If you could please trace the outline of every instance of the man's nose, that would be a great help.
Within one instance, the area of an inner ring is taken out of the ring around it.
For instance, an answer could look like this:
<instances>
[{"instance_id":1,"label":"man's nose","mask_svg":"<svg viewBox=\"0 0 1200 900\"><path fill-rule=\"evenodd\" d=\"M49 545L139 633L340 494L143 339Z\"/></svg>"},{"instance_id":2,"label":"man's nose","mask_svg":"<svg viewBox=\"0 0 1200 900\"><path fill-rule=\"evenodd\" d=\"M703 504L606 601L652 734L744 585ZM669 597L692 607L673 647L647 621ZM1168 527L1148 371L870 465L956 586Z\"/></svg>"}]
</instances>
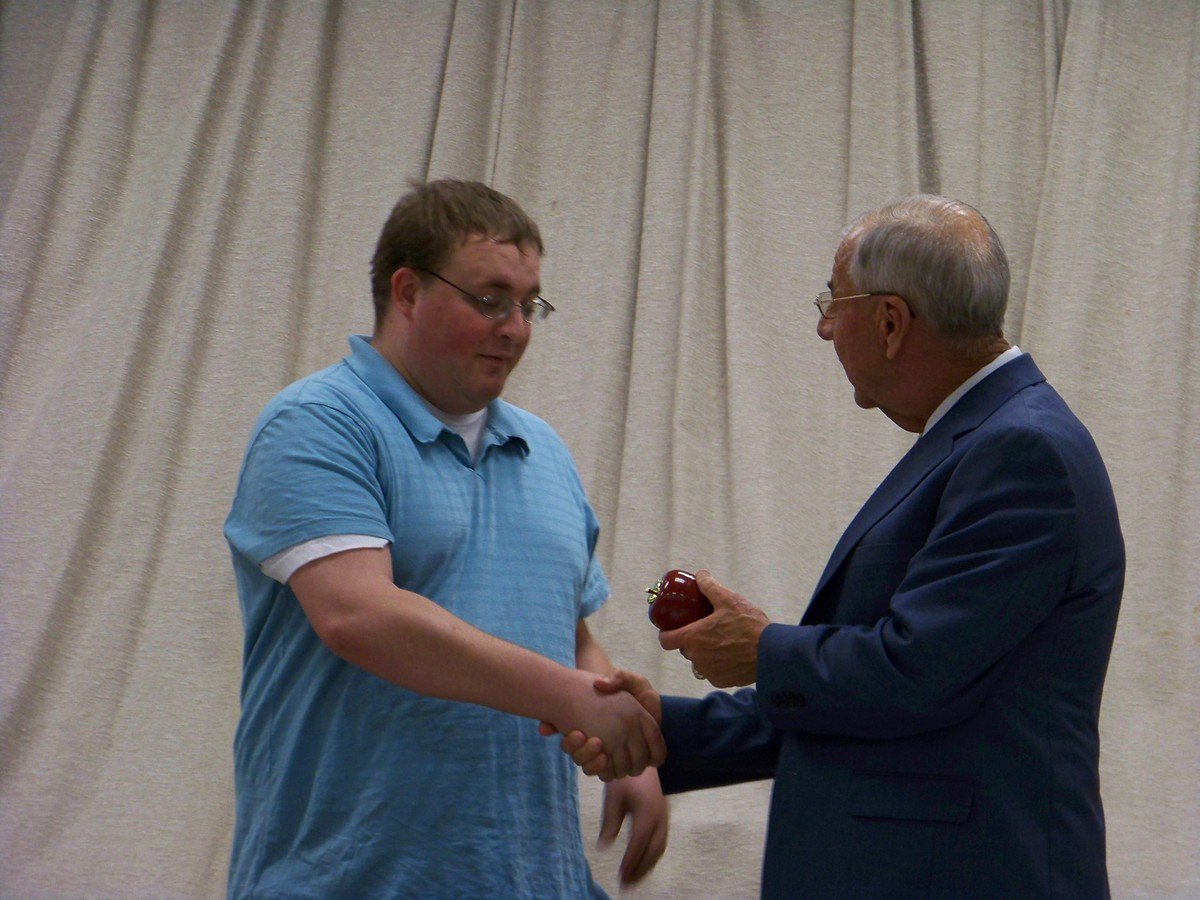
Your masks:
<instances>
[{"instance_id":1,"label":"man's nose","mask_svg":"<svg viewBox=\"0 0 1200 900\"><path fill-rule=\"evenodd\" d=\"M823 340L830 341L833 337L833 318L822 317L818 319L816 328L818 336Z\"/></svg>"},{"instance_id":2,"label":"man's nose","mask_svg":"<svg viewBox=\"0 0 1200 900\"><path fill-rule=\"evenodd\" d=\"M514 340L518 340L526 336L532 327L524 318L519 306L514 305L510 310L508 316L501 320L497 320L496 333L503 337Z\"/></svg>"}]
</instances>

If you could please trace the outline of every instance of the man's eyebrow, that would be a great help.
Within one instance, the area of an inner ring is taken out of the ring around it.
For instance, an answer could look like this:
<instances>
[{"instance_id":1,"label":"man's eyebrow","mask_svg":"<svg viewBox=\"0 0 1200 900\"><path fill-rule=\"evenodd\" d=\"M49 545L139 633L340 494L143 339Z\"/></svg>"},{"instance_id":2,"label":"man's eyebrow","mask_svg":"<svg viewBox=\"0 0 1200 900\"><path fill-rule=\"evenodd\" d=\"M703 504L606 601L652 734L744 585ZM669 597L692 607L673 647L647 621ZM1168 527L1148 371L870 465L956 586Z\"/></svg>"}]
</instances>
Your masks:
<instances>
[{"instance_id":1,"label":"man's eyebrow","mask_svg":"<svg viewBox=\"0 0 1200 900\"><path fill-rule=\"evenodd\" d=\"M511 282L506 279L497 279L488 283L483 292L486 293L496 292L511 295L515 294L516 292ZM530 294L535 297L540 296L541 292L541 286L540 283L531 289Z\"/></svg>"}]
</instances>

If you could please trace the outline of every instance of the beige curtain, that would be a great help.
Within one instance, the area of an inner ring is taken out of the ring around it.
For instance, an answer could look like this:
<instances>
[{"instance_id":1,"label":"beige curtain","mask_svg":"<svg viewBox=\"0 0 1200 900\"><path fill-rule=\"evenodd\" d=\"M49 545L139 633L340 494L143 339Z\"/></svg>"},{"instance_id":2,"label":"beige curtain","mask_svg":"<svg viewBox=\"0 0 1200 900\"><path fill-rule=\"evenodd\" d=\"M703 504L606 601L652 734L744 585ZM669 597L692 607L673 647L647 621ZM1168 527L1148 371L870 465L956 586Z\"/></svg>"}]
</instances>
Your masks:
<instances>
[{"instance_id":1,"label":"beige curtain","mask_svg":"<svg viewBox=\"0 0 1200 900\"><path fill-rule=\"evenodd\" d=\"M265 401L287 382L343 356L347 334L371 329L367 265L380 224L410 176L482 178L516 197L539 220L548 244L542 283L560 313L537 334L509 395L555 424L573 450L604 529L601 551L615 592L594 626L613 658L675 693L699 693L685 662L658 649L640 591L668 567L705 565L781 621L796 621L842 527L912 439L877 414L857 410L831 349L816 338L811 298L827 279L839 228L862 208L920 188L978 204L1003 236L1015 270L1008 328L1092 428L1114 478L1129 550L1129 575L1101 720L1110 877L1119 898L1200 895L1200 653L1200 364L1200 8L1191 0L744 0L466 0L234 2L9 0L0 7L0 892L2 897L221 897L232 821L231 743L238 707L241 629L222 526L250 425ZM640 893L649 897L756 897L769 784L675 797L670 850ZM615 892L619 848L592 853L597 880ZM583 781L585 828L596 830L600 786Z\"/></svg>"}]
</instances>

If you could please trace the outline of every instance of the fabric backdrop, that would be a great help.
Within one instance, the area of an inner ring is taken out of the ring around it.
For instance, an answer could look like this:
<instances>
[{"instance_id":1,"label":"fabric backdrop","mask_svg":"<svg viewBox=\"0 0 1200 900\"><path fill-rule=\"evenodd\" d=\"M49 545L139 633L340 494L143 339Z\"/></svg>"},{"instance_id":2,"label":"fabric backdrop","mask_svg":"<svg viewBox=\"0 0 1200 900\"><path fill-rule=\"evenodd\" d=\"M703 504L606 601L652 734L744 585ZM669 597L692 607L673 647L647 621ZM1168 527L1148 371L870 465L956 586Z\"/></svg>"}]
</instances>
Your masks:
<instances>
[{"instance_id":1,"label":"fabric backdrop","mask_svg":"<svg viewBox=\"0 0 1200 900\"><path fill-rule=\"evenodd\" d=\"M1113 890L1118 897L1200 896L1200 598L1200 366L1200 6L1192 0L746 0L465 0L240 2L13 0L0 4L0 889L3 897L220 897L232 824L231 742L238 709L241 625L222 527L250 426L265 401L285 384L344 355L346 335L371 329L368 263L382 221L411 176L479 178L516 197L539 222L548 245L542 284L560 312L539 329L508 396L551 421L572 448L604 529L600 551L615 592L593 627L613 658L674 693L701 693L684 660L660 651L641 590L671 566L705 566L781 621L797 621L838 533L912 439L876 412L858 411L832 349L817 338L811 297L824 285L841 225L865 208L916 189L949 194L982 208L1006 242L1015 278L1007 327L1091 428L1111 469L1128 544L1129 576L1103 708L1101 765ZM641 897L755 897L769 785L757 784L673 798L671 845ZM622 842L592 855L596 877L612 891ZM596 830L600 785L583 781L585 828Z\"/></svg>"}]
</instances>

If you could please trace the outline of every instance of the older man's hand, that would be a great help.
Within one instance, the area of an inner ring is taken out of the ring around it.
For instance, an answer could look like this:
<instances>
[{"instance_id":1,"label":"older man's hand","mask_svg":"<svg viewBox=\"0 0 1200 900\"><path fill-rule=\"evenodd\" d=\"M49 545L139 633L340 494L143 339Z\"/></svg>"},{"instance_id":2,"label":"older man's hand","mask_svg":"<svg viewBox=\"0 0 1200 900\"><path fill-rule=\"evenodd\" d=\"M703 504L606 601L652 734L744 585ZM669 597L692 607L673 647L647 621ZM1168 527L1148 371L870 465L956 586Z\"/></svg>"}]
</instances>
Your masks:
<instances>
[{"instance_id":1,"label":"older man's hand","mask_svg":"<svg viewBox=\"0 0 1200 900\"><path fill-rule=\"evenodd\" d=\"M691 662L696 676L707 679L714 687L725 688L754 684L756 677L759 637L770 621L764 613L741 596L717 582L708 571L703 569L696 573L697 585L714 606L714 612L705 618L677 629L659 632L660 645L667 650L678 650Z\"/></svg>"}]
</instances>

